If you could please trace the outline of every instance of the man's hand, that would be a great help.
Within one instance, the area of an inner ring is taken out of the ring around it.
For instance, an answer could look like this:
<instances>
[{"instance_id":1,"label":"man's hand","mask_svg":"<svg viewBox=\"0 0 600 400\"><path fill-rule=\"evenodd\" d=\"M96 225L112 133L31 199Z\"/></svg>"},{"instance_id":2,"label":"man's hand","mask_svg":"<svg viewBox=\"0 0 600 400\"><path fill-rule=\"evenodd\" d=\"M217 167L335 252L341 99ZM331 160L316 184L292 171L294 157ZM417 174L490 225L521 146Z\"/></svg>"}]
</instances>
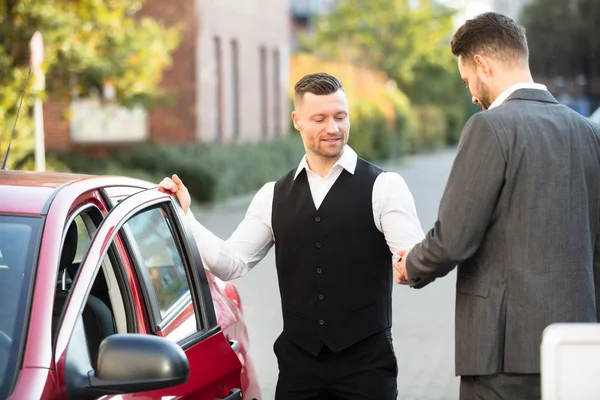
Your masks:
<instances>
[{"instance_id":1,"label":"man's hand","mask_svg":"<svg viewBox=\"0 0 600 400\"><path fill-rule=\"evenodd\" d=\"M405 285L409 283L406 268L406 258L410 250L398 250L397 252L401 257L399 261L394 264L394 279L396 283Z\"/></svg>"},{"instance_id":2,"label":"man's hand","mask_svg":"<svg viewBox=\"0 0 600 400\"><path fill-rule=\"evenodd\" d=\"M191 198L187 189L184 185L180 178L175 174L171 177L173 178L166 177L159 183L158 187L159 191L176 196L185 214L187 213L191 204Z\"/></svg>"}]
</instances>

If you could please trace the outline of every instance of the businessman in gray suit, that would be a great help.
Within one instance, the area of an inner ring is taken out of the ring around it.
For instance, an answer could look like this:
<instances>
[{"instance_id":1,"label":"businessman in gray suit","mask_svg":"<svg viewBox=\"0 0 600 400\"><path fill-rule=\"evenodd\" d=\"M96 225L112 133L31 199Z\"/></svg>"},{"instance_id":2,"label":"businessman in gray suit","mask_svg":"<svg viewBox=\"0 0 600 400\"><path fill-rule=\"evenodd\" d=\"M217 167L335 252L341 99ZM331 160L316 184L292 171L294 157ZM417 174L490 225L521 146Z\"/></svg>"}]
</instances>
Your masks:
<instances>
[{"instance_id":1,"label":"businessman in gray suit","mask_svg":"<svg viewBox=\"0 0 600 400\"><path fill-rule=\"evenodd\" d=\"M456 157L440 205L438 219L423 241L408 251L401 251L402 260L394 266L395 281L420 288L447 274L457 265L455 339L456 375L461 376L460 399L540 399L540 347L542 330L553 322L598 322L600 277L600 127L565 106L559 104L544 86L533 83L528 64L528 47L524 29L505 16L494 13L485 13L470 20L457 30L451 43L452 51L458 58L459 71L475 102L484 110L470 118L463 130Z\"/></svg>"}]
</instances>

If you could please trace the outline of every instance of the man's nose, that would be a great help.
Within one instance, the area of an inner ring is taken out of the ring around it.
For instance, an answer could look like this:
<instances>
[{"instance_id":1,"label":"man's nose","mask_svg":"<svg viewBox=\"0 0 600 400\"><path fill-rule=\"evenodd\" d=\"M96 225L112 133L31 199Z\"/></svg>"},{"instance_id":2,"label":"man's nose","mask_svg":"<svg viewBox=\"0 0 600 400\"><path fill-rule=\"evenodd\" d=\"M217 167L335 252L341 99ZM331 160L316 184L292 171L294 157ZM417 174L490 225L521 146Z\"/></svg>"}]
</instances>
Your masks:
<instances>
[{"instance_id":1,"label":"man's nose","mask_svg":"<svg viewBox=\"0 0 600 400\"><path fill-rule=\"evenodd\" d=\"M480 104L478 100L475 96L472 96L472 103L475 105L479 106Z\"/></svg>"},{"instance_id":2,"label":"man's nose","mask_svg":"<svg viewBox=\"0 0 600 400\"><path fill-rule=\"evenodd\" d=\"M333 119L329 119L326 126L326 132L331 133L337 133L338 131L338 127L336 122L335 119L331 118Z\"/></svg>"}]
</instances>

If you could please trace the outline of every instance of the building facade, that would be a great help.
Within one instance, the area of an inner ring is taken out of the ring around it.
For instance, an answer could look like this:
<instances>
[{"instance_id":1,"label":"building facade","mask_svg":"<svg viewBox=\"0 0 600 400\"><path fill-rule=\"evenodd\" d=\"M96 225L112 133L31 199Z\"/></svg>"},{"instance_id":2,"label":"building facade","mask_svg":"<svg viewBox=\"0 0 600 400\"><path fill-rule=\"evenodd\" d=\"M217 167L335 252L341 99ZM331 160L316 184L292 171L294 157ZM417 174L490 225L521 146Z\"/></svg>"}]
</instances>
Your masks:
<instances>
[{"instance_id":1,"label":"building facade","mask_svg":"<svg viewBox=\"0 0 600 400\"><path fill-rule=\"evenodd\" d=\"M227 143L268 140L287 133L289 115L288 84L290 30L289 0L179 0L175 2L159 0L147 0L140 14L153 17L169 26L178 23L184 24L180 45L173 54L173 65L164 71L161 88L172 96L172 103L146 112L142 110L128 111L113 104L109 107L85 98L69 103L50 99L45 103L44 116L47 150L61 152L87 148L105 148L146 141L164 144L190 144L202 141Z\"/></svg>"}]
</instances>

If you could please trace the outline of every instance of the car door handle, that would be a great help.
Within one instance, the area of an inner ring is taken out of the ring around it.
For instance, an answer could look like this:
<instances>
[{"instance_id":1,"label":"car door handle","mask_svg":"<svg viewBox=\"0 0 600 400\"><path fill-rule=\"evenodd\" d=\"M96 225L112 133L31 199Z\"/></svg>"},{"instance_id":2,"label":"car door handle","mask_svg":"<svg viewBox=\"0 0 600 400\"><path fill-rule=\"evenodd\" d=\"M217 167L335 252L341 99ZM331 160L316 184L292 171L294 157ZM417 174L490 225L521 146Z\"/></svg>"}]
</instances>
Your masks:
<instances>
[{"instance_id":1,"label":"car door handle","mask_svg":"<svg viewBox=\"0 0 600 400\"><path fill-rule=\"evenodd\" d=\"M233 350L237 353L239 349L239 342L236 340L230 339L229 342L230 345Z\"/></svg>"},{"instance_id":2,"label":"car door handle","mask_svg":"<svg viewBox=\"0 0 600 400\"><path fill-rule=\"evenodd\" d=\"M230 393L227 397L223 398L217 398L214 400L242 400L242 394L241 390L236 388L237 389L232 389L231 388Z\"/></svg>"}]
</instances>

